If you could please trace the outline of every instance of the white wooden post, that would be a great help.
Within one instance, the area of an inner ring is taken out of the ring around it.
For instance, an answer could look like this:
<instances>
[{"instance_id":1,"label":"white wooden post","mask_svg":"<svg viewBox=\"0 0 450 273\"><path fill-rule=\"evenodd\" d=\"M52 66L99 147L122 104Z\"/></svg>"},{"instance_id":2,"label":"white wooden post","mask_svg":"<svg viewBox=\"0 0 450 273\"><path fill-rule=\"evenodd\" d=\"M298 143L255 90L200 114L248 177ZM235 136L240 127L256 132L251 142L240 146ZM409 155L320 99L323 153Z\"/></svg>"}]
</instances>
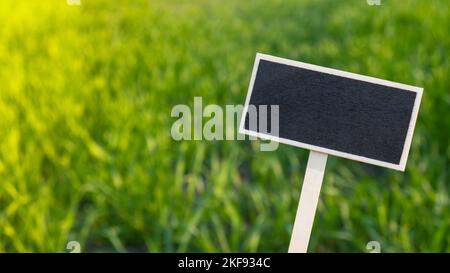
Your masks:
<instances>
[{"instance_id":1,"label":"white wooden post","mask_svg":"<svg viewBox=\"0 0 450 273\"><path fill-rule=\"evenodd\" d=\"M320 152L310 151L302 188L298 207L293 228L288 253L306 253L307 251L315 214L318 202L326 164L328 155Z\"/></svg>"}]
</instances>

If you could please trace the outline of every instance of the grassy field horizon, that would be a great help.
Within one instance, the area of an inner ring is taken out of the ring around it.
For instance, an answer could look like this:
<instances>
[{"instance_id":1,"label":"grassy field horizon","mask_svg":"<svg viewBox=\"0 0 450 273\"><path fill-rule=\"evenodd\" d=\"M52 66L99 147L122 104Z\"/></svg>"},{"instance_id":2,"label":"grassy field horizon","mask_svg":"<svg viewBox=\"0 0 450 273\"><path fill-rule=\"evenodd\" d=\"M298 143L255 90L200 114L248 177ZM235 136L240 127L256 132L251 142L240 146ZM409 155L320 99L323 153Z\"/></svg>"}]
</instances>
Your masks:
<instances>
[{"instance_id":1,"label":"grassy field horizon","mask_svg":"<svg viewBox=\"0 0 450 273\"><path fill-rule=\"evenodd\" d=\"M412 85L425 88L406 171L400 172L330 156L309 247L309 252L365 252L368 241L380 241L382 252L450 252L449 172L450 168L450 59L450 4L445 0L382 0L380 6L369 6L365 0L330 1L326 0L213 1L81 0L79 7L62 0L20 1L4 0L0 5L0 252L65 252L68 241L79 241L83 252L286 252L298 202L308 151L282 144L275 152L260 152L258 141L174 141L170 135L172 106L179 104L193 105L195 96L201 96L204 104L243 104L256 52L264 53Z\"/></svg>"}]
</instances>

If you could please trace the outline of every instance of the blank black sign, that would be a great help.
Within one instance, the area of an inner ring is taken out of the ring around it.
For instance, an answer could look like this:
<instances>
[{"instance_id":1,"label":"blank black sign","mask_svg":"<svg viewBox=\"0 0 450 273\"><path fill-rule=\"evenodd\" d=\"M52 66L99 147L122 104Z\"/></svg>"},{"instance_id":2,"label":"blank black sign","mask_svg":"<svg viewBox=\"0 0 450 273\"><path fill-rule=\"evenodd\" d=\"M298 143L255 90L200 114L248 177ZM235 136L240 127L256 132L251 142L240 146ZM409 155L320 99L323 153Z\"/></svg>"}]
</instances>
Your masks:
<instances>
[{"instance_id":1,"label":"blank black sign","mask_svg":"<svg viewBox=\"0 0 450 273\"><path fill-rule=\"evenodd\" d=\"M246 103L245 110L249 104L255 105L258 110L260 105L279 105L279 133L276 140L289 144L395 169L404 170L406 159L410 144L422 92L421 88L401 84L322 67L301 63L266 55L258 54ZM248 112L244 112L243 133L250 133ZM262 132L257 130L254 135L271 139L270 131Z\"/></svg>"}]
</instances>

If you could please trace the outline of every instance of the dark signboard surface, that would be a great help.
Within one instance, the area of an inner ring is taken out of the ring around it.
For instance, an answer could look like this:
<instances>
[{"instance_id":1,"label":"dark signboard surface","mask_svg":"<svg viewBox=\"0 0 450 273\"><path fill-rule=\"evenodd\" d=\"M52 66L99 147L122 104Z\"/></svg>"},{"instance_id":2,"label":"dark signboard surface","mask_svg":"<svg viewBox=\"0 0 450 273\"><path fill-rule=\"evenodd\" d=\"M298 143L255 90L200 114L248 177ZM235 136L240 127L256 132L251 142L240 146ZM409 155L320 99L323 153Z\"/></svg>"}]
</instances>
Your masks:
<instances>
[{"instance_id":1,"label":"dark signboard surface","mask_svg":"<svg viewBox=\"0 0 450 273\"><path fill-rule=\"evenodd\" d=\"M384 81L363 76L357 77L353 74L334 70L321 69L315 66L309 67L306 63L304 67L295 66L296 63L280 63L279 59L264 58L263 54L257 61L246 105L279 105L279 139L292 141L292 145L313 149L317 147L337 152L337 155L375 164L383 162L402 169L405 162L401 162L405 151L405 142L407 147L406 156L409 149L410 141L407 134L412 134L421 94L419 88L406 86L407 90L400 84L392 86L384 85ZM243 127L244 131L250 130L246 113Z\"/></svg>"}]
</instances>

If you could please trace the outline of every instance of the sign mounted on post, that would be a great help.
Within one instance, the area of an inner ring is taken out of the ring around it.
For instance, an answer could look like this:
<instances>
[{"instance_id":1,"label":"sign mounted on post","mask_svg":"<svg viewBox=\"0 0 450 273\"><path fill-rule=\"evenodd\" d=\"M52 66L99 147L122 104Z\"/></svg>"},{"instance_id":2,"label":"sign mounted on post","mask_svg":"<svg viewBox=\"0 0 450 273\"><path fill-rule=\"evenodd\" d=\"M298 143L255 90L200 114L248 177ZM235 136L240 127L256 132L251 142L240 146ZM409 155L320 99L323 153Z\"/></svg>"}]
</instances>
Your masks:
<instances>
[{"instance_id":1,"label":"sign mounted on post","mask_svg":"<svg viewBox=\"0 0 450 273\"><path fill-rule=\"evenodd\" d=\"M411 143L423 90L422 88L337 70L258 53L256 57L239 129L240 133L271 140L311 150L291 241L290 252L306 252L308 242L328 154L389 168L404 171ZM278 105L279 112L278 135L271 134L267 130L251 126L248 116L249 105L254 105L258 110L260 105Z\"/></svg>"}]
</instances>

